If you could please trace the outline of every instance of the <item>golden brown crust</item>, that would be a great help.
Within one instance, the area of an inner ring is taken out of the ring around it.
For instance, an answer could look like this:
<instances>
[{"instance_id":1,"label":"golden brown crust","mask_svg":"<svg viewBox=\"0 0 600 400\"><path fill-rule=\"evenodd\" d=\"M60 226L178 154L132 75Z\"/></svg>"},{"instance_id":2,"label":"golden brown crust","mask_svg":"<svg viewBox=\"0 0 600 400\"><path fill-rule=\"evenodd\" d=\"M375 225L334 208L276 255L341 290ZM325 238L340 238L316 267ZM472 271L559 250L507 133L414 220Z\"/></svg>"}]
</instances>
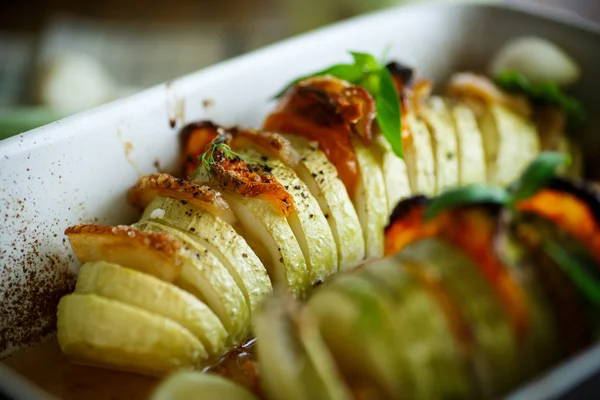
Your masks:
<instances>
[{"instance_id":1,"label":"golden brown crust","mask_svg":"<svg viewBox=\"0 0 600 400\"><path fill-rule=\"evenodd\" d=\"M170 234L164 233L144 232L126 225L108 226L93 224L79 224L66 229L65 233L71 241L74 236L80 235L93 236L102 236L116 238L127 238L128 243L140 245L144 247L161 253L167 256L174 256L184 246Z\"/></svg>"},{"instance_id":2,"label":"golden brown crust","mask_svg":"<svg viewBox=\"0 0 600 400\"><path fill-rule=\"evenodd\" d=\"M217 212L227 212L230 210L228 205L219 193L207 186L199 185L183 179L174 177L168 174L160 173L141 177L133 188L131 188L128 194L128 199L131 204L140 209L146 208L157 196L173 198L174 199L187 202L195 206L213 213Z\"/></svg>"},{"instance_id":3,"label":"golden brown crust","mask_svg":"<svg viewBox=\"0 0 600 400\"><path fill-rule=\"evenodd\" d=\"M300 161L300 157L289 141L280 134L251 129L242 129L232 128L226 131L232 135L230 145L234 150L238 149L242 149L254 146L265 152L271 157L279 159L287 166L294 169Z\"/></svg>"}]
</instances>

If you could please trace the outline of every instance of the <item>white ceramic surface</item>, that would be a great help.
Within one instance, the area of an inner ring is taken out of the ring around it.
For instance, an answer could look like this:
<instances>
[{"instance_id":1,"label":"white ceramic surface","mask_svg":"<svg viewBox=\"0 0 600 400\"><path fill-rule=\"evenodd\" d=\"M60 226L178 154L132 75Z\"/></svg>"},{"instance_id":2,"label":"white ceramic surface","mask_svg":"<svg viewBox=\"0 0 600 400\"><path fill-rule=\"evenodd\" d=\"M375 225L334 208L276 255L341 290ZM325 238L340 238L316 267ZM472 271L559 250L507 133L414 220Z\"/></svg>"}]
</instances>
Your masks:
<instances>
[{"instance_id":1,"label":"white ceramic surface","mask_svg":"<svg viewBox=\"0 0 600 400\"><path fill-rule=\"evenodd\" d=\"M271 96L292 78L327 65L349 59L345 50L367 51L379 56L391 44L390 57L415 66L421 76L431 77L439 81L452 72L462 69L481 69L496 49L508 39L523 35L545 36L567 50L581 64L583 79L575 90L594 116L600 115L600 80L596 77L600 66L600 29L566 16L544 16L528 11L489 5L427 4L388 10L346 22L275 45L158 86L138 94L42 127L0 143L0 356L53 329L54 308L59 296L73 284L67 271L76 271L79 265L72 255L63 232L69 225L95 221L102 224L132 223L137 215L126 203L125 193L141 174L175 168L178 151L177 133L184 123L200 119L214 119L217 123L258 126L272 106ZM587 154L600 154L590 144ZM592 120L590 130L599 125Z\"/></svg>"}]
</instances>

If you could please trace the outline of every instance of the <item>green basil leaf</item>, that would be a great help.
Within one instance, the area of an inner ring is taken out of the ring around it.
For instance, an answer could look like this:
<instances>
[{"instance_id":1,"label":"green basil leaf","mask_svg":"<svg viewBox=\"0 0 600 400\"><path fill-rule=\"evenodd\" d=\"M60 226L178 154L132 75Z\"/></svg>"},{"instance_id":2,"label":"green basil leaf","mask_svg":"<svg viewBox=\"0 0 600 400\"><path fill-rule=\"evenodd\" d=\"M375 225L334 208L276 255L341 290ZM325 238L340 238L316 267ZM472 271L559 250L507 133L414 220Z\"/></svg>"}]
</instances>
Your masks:
<instances>
[{"instance_id":1,"label":"green basil leaf","mask_svg":"<svg viewBox=\"0 0 600 400\"><path fill-rule=\"evenodd\" d=\"M576 126L585 122L587 116L581 104L574 98L566 94L553 82L534 84L518 73L514 71L505 71L496 76L496 84L508 92L524 94L533 102L537 104L556 106L566 112L571 126Z\"/></svg>"},{"instance_id":2,"label":"green basil leaf","mask_svg":"<svg viewBox=\"0 0 600 400\"><path fill-rule=\"evenodd\" d=\"M543 245L544 251L548 254L573 282L576 287L580 290L581 294L595 306L600 306L600 282L589 272L594 271L598 268L588 255L581 255L578 257L568 252L555 242L547 240Z\"/></svg>"},{"instance_id":3,"label":"green basil leaf","mask_svg":"<svg viewBox=\"0 0 600 400\"><path fill-rule=\"evenodd\" d=\"M426 208L424 216L425 220L430 220L440 212L444 210L467 205L486 203L490 203L503 205L508 203L510 199L510 195L506 190L502 188L480 185L470 185L446 190L432 200Z\"/></svg>"},{"instance_id":4,"label":"green basil leaf","mask_svg":"<svg viewBox=\"0 0 600 400\"><path fill-rule=\"evenodd\" d=\"M377 60L371 54L358 52L350 52L354 60L354 65L358 66L364 72L369 72L379 70L380 66Z\"/></svg>"},{"instance_id":5,"label":"green basil leaf","mask_svg":"<svg viewBox=\"0 0 600 400\"><path fill-rule=\"evenodd\" d=\"M319 71L300 77L290 83L282 90L273 97L278 98L280 97L292 86L305 79L318 76L330 75L343 80L356 84L363 76L363 72L361 68L356 65L350 64L337 64Z\"/></svg>"},{"instance_id":6,"label":"green basil leaf","mask_svg":"<svg viewBox=\"0 0 600 400\"><path fill-rule=\"evenodd\" d=\"M511 201L514 203L532 196L541 189L546 186L549 181L555 176L559 168L569 162L569 158L565 155L557 152L544 152L539 154L525 170L520 177L509 189L511 193Z\"/></svg>"},{"instance_id":7,"label":"green basil leaf","mask_svg":"<svg viewBox=\"0 0 600 400\"><path fill-rule=\"evenodd\" d=\"M390 144L395 154L400 158L404 158L403 149L401 127L401 114L399 97L392 77L387 68L382 68L379 73L379 89L375 97L376 114L376 119L382 133Z\"/></svg>"}]
</instances>

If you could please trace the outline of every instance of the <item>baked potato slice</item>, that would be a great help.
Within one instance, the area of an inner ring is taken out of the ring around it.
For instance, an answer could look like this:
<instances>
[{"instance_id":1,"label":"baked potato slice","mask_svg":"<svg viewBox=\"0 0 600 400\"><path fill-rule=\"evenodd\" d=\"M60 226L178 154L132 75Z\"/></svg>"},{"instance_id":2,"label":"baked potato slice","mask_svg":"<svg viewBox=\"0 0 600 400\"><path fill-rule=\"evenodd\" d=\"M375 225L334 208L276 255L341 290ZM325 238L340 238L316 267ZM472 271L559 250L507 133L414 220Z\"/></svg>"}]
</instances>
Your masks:
<instances>
[{"instance_id":1,"label":"baked potato slice","mask_svg":"<svg viewBox=\"0 0 600 400\"><path fill-rule=\"evenodd\" d=\"M271 173L292 197L296 208L286 217L289 225L301 249L309 271L311 284L317 282L322 282L328 277L336 273L338 269L337 249L333 235L325 217L317 201L312 195L307 186L296 174L293 170L285 165L279 160L255 149L247 149L240 152L246 156L266 163L272 168Z\"/></svg>"},{"instance_id":2,"label":"baked potato slice","mask_svg":"<svg viewBox=\"0 0 600 400\"><path fill-rule=\"evenodd\" d=\"M186 261L182 264L181 273L173 283L202 300L219 318L230 335L228 344L238 344L248 336L250 325L250 315L249 308L242 293L229 272L217 258L204 247L190 239L183 231L152 221L145 221L134 224L136 228L145 232L168 233L182 243L184 247L180 252Z\"/></svg>"},{"instance_id":3,"label":"baked potato slice","mask_svg":"<svg viewBox=\"0 0 600 400\"><path fill-rule=\"evenodd\" d=\"M459 170L457 137L452 120L443 99L437 96L431 96L422 104L420 115L427 124L431 137L431 142L436 168L436 178L435 193L440 192L447 188L456 186L459 181Z\"/></svg>"},{"instance_id":4,"label":"baked potato slice","mask_svg":"<svg viewBox=\"0 0 600 400\"><path fill-rule=\"evenodd\" d=\"M243 293L251 312L255 311L259 305L272 291L271 283L265 267L243 237L235 231L234 227L218 216L200 209L187 202L167 197L156 197L146 208L140 221L153 221L179 229L208 250L219 259L232 276Z\"/></svg>"},{"instance_id":5,"label":"baked potato slice","mask_svg":"<svg viewBox=\"0 0 600 400\"><path fill-rule=\"evenodd\" d=\"M335 167L318 147L316 142L312 143L305 138L294 135L285 135L301 157L295 171L300 179L304 181L312 194L318 202L334 236L337 249L339 269L344 270L354 266L364 259L365 248L362 228L358 216L346 189L339 177Z\"/></svg>"},{"instance_id":6,"label":"baked potato slice","mask_svg":"<svg viewBox=\"0 0 600 400\"><path fill-rule=\"evenodd\" d=\"M408 174L409 182L413 194L419 194L432 195L436 194L436 172L435 160L432 148L431 137L427 125L412 112L403 114L411 134L408 140L404 140L404 151Z\"/></svg>"},{"instance_id":7,"label":"baked potato slice","mask_svg":"<svg viewBox=\"0 0 600 400\"><path fill-rule=\"evenodd\" d=\"M407 166L405 160L396 156L386 138L382 134L377 134L374 139L374 145L379 153L380 165L384 178L388 208L388 217L399 201L411 195L411 190L408 178Z\"/></svg>"},{"instance_id":8,"label":"baked potato slice","mask_svg":"<svg viewBox=\"0 0 600 400\"><path fill-rule=\"evenodd\" d=\"M79 273L75 293L82 294L93 294L136 307L172 320L188 330L201 341L210 356L215 357L221 356L227 349L226 345L227 333L218 317L202 302L192 295L172 284L160 280L150 275L117 265L101 261L84 264Z\"/></svg>"},{"instance_id":9,"label":"baked potato slice","mask_svg":"<svg viewBox=\"0 0 600 400\"><path fill-rule=\"evenodd\" d=\"M360 222L362 227L365 244L365 255L366 259L374 259L382 256L384 249L384 229L387 224L388 214L388 207L385 182L382 171L372 150L356 140L353 141L359 167L359 179L353 201Z\"/></svg>"},{"instance_id":10,"label":"baked potato slice","mask_svg":"<svg viewBox=\"0 0 600 400\"><path fill-rule=\"evenodd\" d=\"M540 151L540 143L535 127L532 122L528 121L501 105L492 103L485 106L485 111L479 119L479 125L482 135L484 148L486 153L487 177L489 183L505 186L509 184L518 177Z\"/></svg>"},{"instance_id":11,"label":"baked potato slice","mask_svg":"<svg viewBox=\"0 0 600 400\"><path fill-rule=\"evenodd\" d=\"M456 102L447 104L454 126L457 137L458 161L458 176L460 185L466 185L480 183L485 183L487 178L487 168L485 155L481 133L478 126L476 117L472 110L467 106L459 102Z\"/></svg>"},{"instance_id":12,"label":"baked potato slice","mask_svg":"<svg viewBox=\"0 0 600 400\"><path fill-rule=\"evenodd\" d=\"M70 294L60 299L57 315L58 341L65 356L73 362L118 370L135 372L148 375L161 376L176 370L195 368L207 359L208 355L201 342L189 331L177 323L167 318L130 305L91 294Z\"/></svg>"}]
</instances>

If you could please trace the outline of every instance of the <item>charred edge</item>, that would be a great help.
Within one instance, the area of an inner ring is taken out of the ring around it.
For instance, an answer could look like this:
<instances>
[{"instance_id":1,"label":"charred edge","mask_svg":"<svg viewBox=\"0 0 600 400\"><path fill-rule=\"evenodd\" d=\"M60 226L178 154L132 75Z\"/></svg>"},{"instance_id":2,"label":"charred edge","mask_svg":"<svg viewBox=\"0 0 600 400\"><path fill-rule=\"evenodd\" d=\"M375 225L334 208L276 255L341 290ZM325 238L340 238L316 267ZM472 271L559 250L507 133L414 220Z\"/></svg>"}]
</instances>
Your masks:
<instances>
[{"instance_id":1,"label":"charred edge","mask_svg":"<svg viewBox=\"0 0 600 400\"><path fill-rule=\"evenodd\" d=\"M404 64L395 61L387 64L386 67L391 74L396 77L400 79L403 85L406 86L411 85L414 81L414 69Z\"/></svg>"},{"instance_id":2,"label":"charred edge","mask_svg":"<svg viewBox=\"0 0 600 400\"><path fill-rule=\"evenodd\" d=\"M209 120L203 120L201 121L194 122L185 126L181 129L180 136L180 144L182 149L184 149L187 142L191 134L196 130L205 128L214 130L215 132L219 129L218 125Z\"/></svg>"},{"instance_id":3,"label":"charred edge","mask_svg":"<svg viewBox=\"0 0 600 400\"><path fill-rule=\"evenodd\" d=\"M555 177L550 182L546 188L570 194L578 198L588 206L594 217L597 223L600 223L600 189L592 184L577 180L578 181Z\"/></svg>"},{"instance_id":4,"label":"charred edge","mask_svg":"<svg viewBox=\"0 0 600 400\"><path fill-rule=\"evenodd\" d=\"M424 195L418 195L405 199L401 201L397 204L392 212L389 220L389 224L385 227L385 233L392 226L394 222L403 218L412 212L415 208L427 206L431 200L431 199Z\"/></svg>"},{"instance_id":5,"label":"charred edge","mask_svg":"<svg viewBox=\"0 0 600 400\"><path fill-rule=\"evenodd\" d=\"M338 112L337 106L334 100L324 89L312 86L304 86L301 85L297 86L295 95L309 99L314 101L310 101L305 105L300 107L296 107L293 111L295 114L304 116L310 121L315 124L322 127L333 127L343 122Z\"/></svg>"}]
</instances>

